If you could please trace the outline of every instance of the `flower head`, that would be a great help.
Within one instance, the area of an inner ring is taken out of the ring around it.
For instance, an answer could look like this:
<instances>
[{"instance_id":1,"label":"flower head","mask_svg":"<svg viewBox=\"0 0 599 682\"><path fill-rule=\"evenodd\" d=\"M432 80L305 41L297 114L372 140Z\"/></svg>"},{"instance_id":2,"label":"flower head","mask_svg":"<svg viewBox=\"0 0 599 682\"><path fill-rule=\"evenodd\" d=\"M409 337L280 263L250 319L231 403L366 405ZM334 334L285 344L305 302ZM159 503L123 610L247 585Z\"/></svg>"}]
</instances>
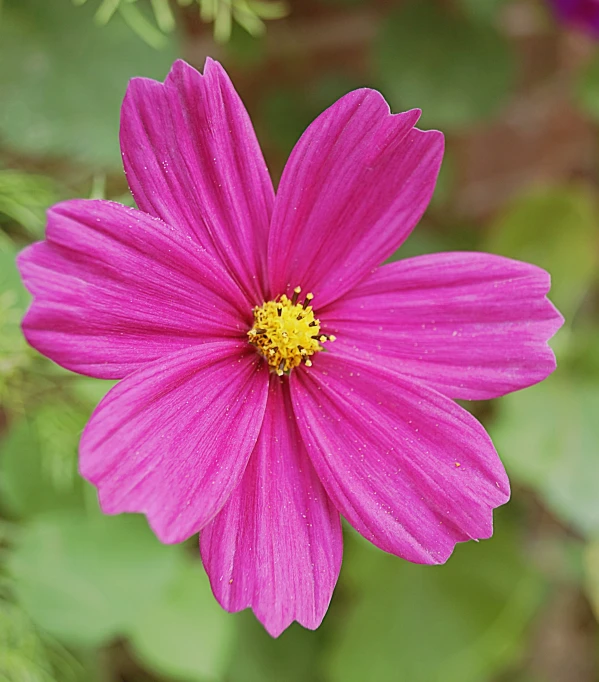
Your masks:
<instances>
[{"instance_id":1,"label":"flower head","mask_svg":"<svg viewBox=\"0 0 599 682\"><path fill-rule=\"evenodd\" d=\"M549 0L558 19L564 23L578 28L586 32L594 38L599 39L599 0Z\"/></svg>"},{"instance_id":2,"label":"flower head","mask_svg":"<svg viewBox=\"0 0 599 682\"><path fill-rule=\"evenodd\" d=\"M458 542L492 535L492 510L510 497L506 473L483 427L452 399L486 399L539 382L556 367L547 341L563 321L546 297L550 277L538 267L483 253L451 253L417 257L378 267L409 235L430 201L443 154L443 135L415 128L419 111L391 115L382 95L367 88L349 93L326 111L303 133L287 164L276 197L248 115L222 67L209 59L202 75L179 60L163 84L139 78L131 82L122 108L121 143L126 173L139 211L106 201L72 200L49 209L46 240L24 250L18 264L34 300L22 327L32 346L70 370L96 377L121 380L100 403L85 430L80 444L80 471L97 489L105 513L142 512L162 542L177 543L200 531L201 555L217 599L230 612L250 607L274 636L294 621L316 628L325 615L340 568L342 551L340 515L378 547L416 563L444 563Z\"/></svg>"}]
</instances>

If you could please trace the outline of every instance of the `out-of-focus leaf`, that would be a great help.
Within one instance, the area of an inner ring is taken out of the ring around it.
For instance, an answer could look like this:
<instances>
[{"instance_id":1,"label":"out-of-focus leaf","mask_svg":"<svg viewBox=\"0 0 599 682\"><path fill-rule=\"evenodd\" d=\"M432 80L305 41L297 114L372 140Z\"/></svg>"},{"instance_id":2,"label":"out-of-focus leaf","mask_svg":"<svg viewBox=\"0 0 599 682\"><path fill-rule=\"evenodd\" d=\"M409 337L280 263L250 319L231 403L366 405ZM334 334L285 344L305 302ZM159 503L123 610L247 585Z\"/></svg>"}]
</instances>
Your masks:
<instances>
[{"instance_id":1,"label":"out-of-focus leaf","mask_svg":"<svg viewBox=\"0 0 599 682\"><path fill-rule=\"evenodd\" d=\"M251 35L237 24L232 27L231 37L224 47L228 58L224 62L228 62L229 59L235 63L236 69L243 69L252 70L257 68L266 58L266 47L264 41Z\"/></svg>"},{"instance_id":2,"label":"out-of-focus leaf","mask_svg":"<svg viewBox=\"0 0 599 682\"><path fill-rule=\"evenodd\" d=\"M0 680L6 680L12 682L54 682L55 678L43 644L35 628L28 617L16 605L0 600Z\"/></svg>"},{"instance_id":3,"label":"out-of-focus leaf","mask_svg":"<svg viewBox=\"0 0 599 682\"><path fill-rule=\"evenodd\" d=\"M274 0L237 0L237 7L245 9L246 7L260 18L267 20L273 20L283 18L289 14L289 8L285 2Z\"/></svg>"},{"instance_id":4,"label":"out-of-focus leaf","mask_svg":"<svg viewBox=\"0 0 599 682\"><path fill-rule=\"evenodd\" d=\"M95 14L95 19L98 24L102 26L108 23L116 11L118 10L121 0L102 0L100 5L97 10Z\"/></svg>"},{"instance_id":5,"label":"out-of-focus leaf","mask_svg":"<svg viewBox=\"0 0 599 682\"><path fill-rule=\"evenodd\" d=\"M358 5L365 4L366 0L320 0L323 4L332 5Z\"/></svg>"},{"instance_id":6,"label":"out-of-focus leaf","mask_svg":"<svg viewBox=\"0 0 599 682\"><path fill-rule=\"evenodd\" d=\"M343 73L331 71L323 74L307 87L303 89L282 87L271 90L261 103L261 108L260 112L265 134L278 146L282 154L287 155L309 124L327 108L349 91L365 85L356 79Z\"/></svg>"},{"instance_id":7,"label":"out-of-focus leaf","mask_svg":"<svg viewBox=\"0 0 599 682\"><path fill-rule=\"evenodd\" d=\"M18 250L14 243L0 231L0 293L9 291L13 292L14 304L20 314L24 312L31 298L22 283L17 269L15 260L18 253Z\"/></svg>"},{"instance_id":8,"label":"out-of-focus leaf","mask_svg":"<svg viewBox=\"0 0 599 682\"><path fill-rule=\"evenodd\" d=\"M91 408L95 408L103 397L108 393L108 391L118 383L117 381L103 380L85 376L73 376L73 381L71 385L71 389L74 395L85 402L85 404Z\"/></svg>"},{"instance_id":9,"label":"out-of-focus leaf","mask_svg":"<svg viewBox=\"0 0 599 682\"><path fill-rule=\"evenodd\" d=\"M599 121L599 52L596 52L592 59L588 63L580 72L575 87L575 95L580 108L595 122Z\"/></svg>"},{"instance_id":10,"label":"out-of-focus leaf","mask_svg":"<svg viewBox=\"0 0 599 682\"><path fill-rule=\"evenodd\" d=\"M526 565L519 553L517 539L506 525L498 522L494 537L488 541L459 546L446 566L432 567L413 565L377 551L353 536L349 538L344 580L346 587L356 595L356 602L336 633L326 656L331 682L362 682L367 679L382 682L478 682L492 678L505 667L513 663L523 647L526 628L541 602L544 588L541 578Z\"/></svg>"},{"instance_id":11,"label":"out-of-focus leaf","mask_svg":"<svg viewBox=\"0 0 599 682\"><path fill-rule=\"evenodd\" d=\"M0 231L0 401L10 405L14 396L10 395L11 382L16 380L28 364L30 356L27 345L20 330L20 323L24 312L29 300L29 295L22 284L16 266L15 261L17 250L13 243Z\"/></svg>"},{"instance_id":12,"label":"out-of-focus leaf","mask_svg":"<svg viewBox=\"0 0 599 682\"><path fill-rule=\"evenodd\" d=\"M39 626L66 643L77 645L99 645L118 635L127 633L139 620L140 616L174 579L180 559L178 548L161 545L151 532L143 518L135 516L110 517L95 515L84 517L65 512L57 512L35 520L24 528L21 538L9 558L8 566L15 583L15 592L26 611Z\"/></svg>"},{"instance_id":13,"label":"out-of-focus leaf","mask_svg":"<svg viewBox=\"0 0 599 682\"><path fill-rule=\"evenodd\" d=\"M574 331L566 330L567 335L567 344L559 344L566 346L567 353L562 353L559 358L560 371L565 370L574 376L587 381L593 381L599 383L599 335L599 327L587 324L578 324Z\"/></svg>"},{"instance_id":14,"label":"out-of-focus leaf","mask_svg":"<svg viewBox=\"0 0 599 682\"><path fill-rule=\"evenodd\" d=\"M12 170L0 170L0 213L19 224L33 237L39 239L43 237L46 209L58 200L59 194L58 189L52 179L42 176L30 174Z\"/></svg>"},{"instance_id":15,"label":"out-of-focus leaf","mask_svg":"<svg viewBox=\"0 0 599 682\"><path fill-rule=\"evenodd\" d=\"M29 618L17 604L4 600L0 600L0 681L5 682L92 682L97 679L94 669L83 665L60 645L52 641L37 629Z\"/></svg>"},{"instance_id":16,"label":"out-of-focus leaf","mask_svg":"<svg viewBox=\"0 0 599 682\"><path fill-rule=\"evenodd\" d=\"M489 23L495 22L499 12L502 7L507 4L510 0L458 0L458 3L465 14L473 20Z\"/></svg>"},{"instance_id":17,"label":"out-of-focus leaf","mask_svg":"<svg viewBox=\"0 0 599 682\"><path fill-rule=\"evenodd\" d=\"M596 383L567 377L559 371L538 385L504 397L497 401L498 412L495 422L489 426L491 434L509 474L538 491L549 508L563 520L570 523L582 533L599 534L599 510L597 491L599 476L599 389Z\"/></svg>"},{"instance_id":18,"label":"out-of-focus leaf","mask_svg":"<svg viewBox=\"0 0 599 682\"><path fill-rule=\"evenodd\" d=\"M396 110L419 107L423 110L422 123L424 127L438 126L445 131L464 128L495 113L507 97L513 80L514 60L508 45L492 26L469 22L433 3L416 0L384 19L377 42L376 63L383 92Z\"/></svg>"},{"instance_id":19,"label":"out-of-focus leaf","mask_svg":"<svg viewBox=\"0 0 599 682\"><path fill-rule=\"evenodd\" d=\"M132 39L131 31L118 13L106 26L99 27L93 22L94 4L89 2L76 9L69 0L5 0L0 25L0 97L4 104L0 109L0 136L6 144L20 151L35 155L62 155L104 166L120 166L118 135L120 105L128 81L132 76L164 77L176 55L175 47L171 40L168 49L159 52L138 40Z\"/></svg>"},{"instance_id":20,"label":"out-of-focus leaf","mask_svg":"<svg viewBox=\"0 0 599 682\"><path fill-rule=\"evenodd\" d=\"M139 617L130 630L131 643L137 655L145 665L171 678L202 682L221 680L229 660L235 631L233 618L218 605L211 591L208 580L199 560L193 563L187 559L181 565L169 587L158 594L151 595L145 610L139 612Z\"/></svg>"},{"instance_id":21,"label":"out-of-focus leaf","mask_svg":"<svg viewBox=\"0 0 599 682\"><path fill-rule=\"evenodd\" d=\"M77 443L86 419L84 412L74 410L72 406L60 401L43 407L33 417L28 415L10 428L0 441L0 496L2 509L17 517L27 517L43 512L59 509L76 509L83 504L82 483L77 472Z\"/></svg>"},{"instance_id":22,"label":"out-of-focus leaf","mask_svg":"<svg viewBox=\"0 0 599 682\"><path fill-rule=\"evenodd\" d=\"M168 0L151 0L151 3L157 25L162 31L167 32L174 30L176 24L174 16Z\"/></svg>"},{"instance_id":23,"label":"out-of-focus leaf","mask_svg":"<svg viewBox=\"0 0 599 682\"><path fill-rule=\"evenodd\" d=\"M352 90L365 86L364 82L354 76L341 72L330 71L323 74L314 80L306 94L307 99L312 110L312 117L315 118L322 112L340 98Z\"/></svg>"},{"instance_id":24,"label":"out-of-focus leaf","mask_svg":"<svg viewBox=\"0 0 599 682\"><path fill-rule=\"evenodd\" d=\"M167 47L169 43L169 39L149 20L137 4L130 2L122 2L119 6L119 13L129 27L135 33L148 45L156 50L161 50Z\"/></svg>"},{"instance_id":25,"label":"out-of-focus leaf","mask_svg":"<svg viewBox=\"0 0 599 682\"><path fill-rule=\"evenodd\" d=\"M585 575L586 590L591 602L593 609L598 620L599 620L599 539L595 539L586 547L584 559Z\"/></svg>"},{"instance_id":26,"label":"out-of-focus leaf","mask_svg":"<svg viewBox=\"0 0 599 682\"><path fill-rule=\"evenodd\" d=\"M519 199L496 222L492 228L486 246L489 251L536 264L546 269L552 276L551 298L567 319L579 305L595 273L599 254L599 233L597 229L599 218L593 199L588 192L575 187L544 189Z\"/></svg>"},{"instance_id":27,"label":"out-of-focus leaf","mask_svg":"<svg viewBox=\"0 0 599 682\"><path fill-rule=\"evenodd\" d=\"M231 682L316 682L322 679L317 669L320 665L319 657L321 641L318 636L295 623L276 640L269 636L253 614L247 611L238 615L238 637L235 648L235 653L226 679Z\"/></svg>"},{"instance_id":28,"label":"out-of-focus leaf","mask_svg":"<svg viewBox=\"0 0 599 682\"><path fill-rule=\"evenodd\" d=\"M281 153L287 155L291 150L313 117L312 109L306 99L306 93L301 93L296 89L284 88L280 87L268 93L260 103L261 108L260 113L265 133L276 146L280 149Z\"/></svg>"},{"instance_id":29,"label":"out-of-focus leaf","mask_svg":"<svg viewBox=\"0 0 599 682\"><path fill-rule=\"evenodd\" d=\"M393 262L401 259L414 257L426 254L436 253L445 250L444 245L443 237L430 229L426 229L426 222L411 233L406 241L388 260L388 262Z\"/></svg>"}]
</instances>

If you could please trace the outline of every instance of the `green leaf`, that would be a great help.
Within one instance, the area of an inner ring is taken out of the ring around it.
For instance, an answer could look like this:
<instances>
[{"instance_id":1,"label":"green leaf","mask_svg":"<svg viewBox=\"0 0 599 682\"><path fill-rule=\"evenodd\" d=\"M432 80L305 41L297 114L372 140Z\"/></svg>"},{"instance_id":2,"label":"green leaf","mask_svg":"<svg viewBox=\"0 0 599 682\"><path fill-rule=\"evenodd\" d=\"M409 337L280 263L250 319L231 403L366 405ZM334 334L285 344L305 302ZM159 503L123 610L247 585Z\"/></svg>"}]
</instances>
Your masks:
<instances>
[{"instance_id":1,"label":"green leaf","mask_svg":"<svg viewBox=\"0 0 599 682\"><path fill-rule=\"evenodd\" d=\"M280 150L284 154L288 154L313 118L312 109L306 101L305 95L294 89L282 87L269 91L260 103L260 115L265 133L268 137Z\"/></svg>"},{"instance_id":2,"label":"green leaf","mask_svg":"<svg viewBox=\"0 0 599 682\"><path fill-rule=\"evenodd\" d=\"M118 9L120 4L121 0L102 0L102 1L96 12L95 17L96 22L101 26L102 26L108 23Z\"/></svg>"},{"instance_id":3,"label":"green leaf","mask_svg":"<svg viewBox=\"0 0 599 682\"><path fill-rule=\"evenodd\" d=\"M504 397L497 401L498 413L495 422L490 425L490 433L510 475L536 490L549 508L563 520L570 523L581 533L599 534L599 507L597 503L597 482L599 478L599 458L596 453L599 440L599 391L596 384L578 379L570 379L559 370L539 385Z\"/></svg>"},{"instance_id":4,"label":"green leaf","mask_svg":"<svg viewBox=\"0 0 599 682\"><path fill-rule=\"evenodd\" d=\"M514 60L508 45L492 26L471 23L432 3L419 1L410 3L384 20L376 44L376 64L382 89L394 109L421 108L423 112L422 127L437 126L444 130L462 129L478 121L492 116L506 100L513 80Z\"/></svg>"},{"instance_id":5,"label":"green leaf","mask_svg":"<svg viewBox=\"0 0 599 682\"><path fill-rule=\"evenodd\" d=\"M6 680L12 682L54 682L54 676L43 644L35 628L28 617L16 605L0 600L0 680Z\"/></svg>"},{"instance_id":6,"label":"green leaf","mask_svg":"<svg viewBox=\"0 0 599 682\"><path fill-rule=\"evenodd\" d=\"M69 0L5 0L0 28L0 95L7 105L0 108L0 135L7 144L18 151L38 156L49 155L66 156L99 166L120 167L121 162L118 141L120 106L128 80L133 76L164 77L177 54L173 41L160 53L134 37L121 16L117 13L106 26L100 27L94 22L95 5L91 2L75 8Z\"/></svg>"},{"instance_id":7,"label":"green leaf","mask_svg":"<svg viewBox=\"0 0 599 682\"><path fill-rule=\"evenodd\" d=\"M98 678L94 669L84 665L57 643L52 641L35 627L31 620L18 605L8 601L0 600L0 681L5 682L92 682Z\"/></svg>"},{"instance_id":8,"label":"green leaf","mask_svg":"<svg viewBox=\"0 0 599 682\"><path fill-rule=\"evenodd\" d=\"M19 251L13 242L0 231L0 294L4 293L11 292L11 297L19 314L23 313L28 305L30 300L30 296L23 285L16 264L16 258Z\"/></svg>"},{"instance_id":9,"label":"green leaf","mask_svg":"<svg viewBox=\"0 0 599 682\"><path fill-rule=\"evenodd\" d=\"M252 612L246 611L237 616L238 636L235 647L235 654L226 678L228 682L315 682L321 679L317 672L317 667L321 665L318 657L320 650L320 633L314 633L294 623L276 640L269 636Z\"/></svg>"},{"instance_id":10,"label":"green leaf","mask_svg":"<svg viewBox=\"0 0 599 682\"><path fill-rule=\"evenodd\" d=\"M325 72L306 88L302 91L297 89L280 87L269 91L261 103L260 113L265 133L280 149L283 154L288 154L303 132L318 115L350 90L360 87L364 84L353 77L340 72L330 71Z\"/></svg>"},{"instance_id":11,"label":"green leaf","mask_svg":"<svg viewBox=\"0 0 599 682\"><path fill-rule=\"evenodd\" d=\"M77 509L83 504L83 485L77 473L77 443L86 418L73 412L65 403L45 406L33 417L28 416L12 426L0 442L0 496L4 510L17 517L27 517L43 512L59 509Z\"/></svg>"},{"instance_id":12,"label":"green leaf","mask_svg":"<svg viewBox=\"0 0 599 682\"><path fill-rule=\"evenodd\" d=\"M20 322L30 299L29 294L22 285L15 261L17 250L14 244L0 231L0 402L10 405L16 396L11 395L12 382L18 379L30 362L30 354L20 328Z\"/></svg>"},{"instance_id":13,"label":"green leaf","mask_svg":"<svg viewBox=\"0 0 599 682\"><path fill-rule=\"evenodd\" d=\"M0 170L0 213L24 227L30 236L38 239L43 237L45 221L45 212L50 205L57 202L59 197L58 189L53 180L44 176L34 175L13 170Z\"/></svg>"},{"instance_id":14,"label":"green leaf","mask_svg":"<svg viewBox=\"0 0 599 682\"><path fill-rule=\"evenodd\" d=\"M110 517L95 515L84 517L65 512L56 512L34 521L24 528L20 541L10 556L8 566L15 582L15 593L30 616L40 626L69 645L101 645L118 635L125 634L139 622L140 616L174 579L181 554L178 548L161 545L149 529L145 520L137 516Z\"/></svg>"},{"instance_id":15,"label":"green leaf","mask_svg":"<svg viewBox=\"0 0 599 682\"><path fill-rule=\"evenodd\" d=\"M599 620L599 539L596 539L586 547L584 559L585 579L586 590L597 619Z\"/></svg>"},{"instance_id":16,"label":"green leaf","mask_svg":"<svg viewBox=\"0 0 599 682\"><path fill-rule=\"evenodd\" d=\"M580 71L574 86L575 90L574 94L580 108L595 122L599 121L599 51L597 51L592 58Z\"/></svg>"},{"instance_id":17,"label":"green leaf","mask_svg":"<svg viewBox=\"0 0 599 682\"><path fill-rule=\"evenodd\" d=\"M283 18L289 14L289 6L284 2L269 0L242 0L241 2L238 0L238 4L242 7L247 7L259 17L266 20L273 20Z\"/></svg>"},{"instance_id":18,"label":"green leaf","mask_svg":"<svg viewBox=\"0 0 599 682\"><path fill-rule=\"evenodd\" d=\"M145 610L139 612L140 618L131 626L130 637L134 651L143 663L161 674L190 682L202 682L222 679L230 657L235 629L233 618L220 607L214 598L206 575L199 561L187 561L181 562L180 569L166 590L151 597Z\"/></svg>"},{"instance_id":19,"label":"green leaf","mask_svg":"<svg viewBox=\"0 0 599 682\"><path fill-rule=\"evenodd\" d=\"M347 593L356 595L353 606L340 622L328 652L327 665L331 682L362 682L369 679L379 682L478 682L492 678L517 658L523 645L525 630L542 600L544 585L538 575L528 568L518 551L518 539L505 524L497 523L494 538L485 542L460 545L446 565L433 567L414 565L382 553L350 534L342 586Z\"/></svg>"},{"instance_id":20,"label":"green leaf","mask_svg":"<svg viewBox=\"0 0 599 682\"><path fill-rule=\"evenodd\" d=\"M458 3L465 15L473 20L487 23L491 23L495 22L501 8L511 0L458 0Z\"/></svg>"},{"instance_id":21,"label":"green leaf","mask_svg":"<svg viewBox=\"0 0 599 682\"><path fill-rule=\"evenodd\" d=\"M174 16L168 0L151 0L151 4L158 27L164 32L169 32L174 30L176 24Z\"/></svg>"},{"instance_id":22,"label":"green leaf","mask_svg":"<svg viewBox=\"0 0 599 682\"><path fill-rule=\"evenodd\" d=\"M119 5L119 12L128 26L135 33L148 45L156 50L161 50L168 46L169 42L168 38L147 18L144 12L140 9L138 5L131 2L124 2Z\"/></svg>"},{"instance_id":23,"label":"green leaf","mask_svg":"<svg viewBox=\"0 0 599 682\"><path fill-rule=\"evenodd\" d=\"M491 252L536 264L547 270L552 276L551 298L567 320L578 308L595 274L599 256L597 224L599 219L593 197L582 188L545 188L518 199L492 227L485 247Z\"/></svg>"}]
</instances>

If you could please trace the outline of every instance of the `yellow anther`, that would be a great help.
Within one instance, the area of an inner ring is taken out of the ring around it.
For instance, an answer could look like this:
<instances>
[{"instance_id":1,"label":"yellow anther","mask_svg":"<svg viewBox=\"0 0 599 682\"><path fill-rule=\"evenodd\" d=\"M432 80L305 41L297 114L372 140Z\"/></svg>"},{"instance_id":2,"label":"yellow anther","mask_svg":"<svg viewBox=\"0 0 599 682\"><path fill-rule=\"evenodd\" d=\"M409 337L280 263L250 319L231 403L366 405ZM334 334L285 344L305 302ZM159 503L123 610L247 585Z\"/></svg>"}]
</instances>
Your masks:
<instances>
[{"instance_id":1,"label":"yellow anther","mask_svg":"<svg viewBox=\"0 0 599 682\"><path fill-rule=\"evenodd\" d=\"M254 308L254 327L248 331L248 339L265 359L273 372L280 376L288 373L303 362L309 367L313 365L310 356L324 349L321 344L328 341L330 337L320 334L320 321L314 317L313 308L305 304L314 298L313 294L307 294L303 304L296 301L302 290L299 286L294 289L292 299L283 294L278 300L272 300Z\"/></svg>"}]
</instances>

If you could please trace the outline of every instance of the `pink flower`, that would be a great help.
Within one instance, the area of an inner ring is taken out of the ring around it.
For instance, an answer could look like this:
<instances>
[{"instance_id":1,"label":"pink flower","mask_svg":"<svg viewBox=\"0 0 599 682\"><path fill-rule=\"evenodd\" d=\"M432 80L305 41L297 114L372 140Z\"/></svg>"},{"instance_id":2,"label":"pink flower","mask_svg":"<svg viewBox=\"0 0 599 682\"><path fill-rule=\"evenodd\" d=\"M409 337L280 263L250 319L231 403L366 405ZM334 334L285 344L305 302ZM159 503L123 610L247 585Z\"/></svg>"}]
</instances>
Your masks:
<instances>
[{"instance_id":1,"label":"pink flower","mask_svg":"<svg viewBox=\"0 0 599 682\"><path fill-rule=\"evenodd\" d=\"M563 321L546 296L550 276L538 267L483 253L451 253L417 257L377 267L404 242L423 213L432 195L443 152L442 133L415 129L419 111L392 115L380 93L366 89L349 93L327 110L308 128L291 154L276 196L247 113L221 65L208 59L203 76L179 60L163 84L141 78L132 80L122 107L121 146L128 180L140 211L105 201L72 200L53 207L48 214L47 240L27 248L18 260L25 283L35 298L22 326L31 345L69 370L96 377L122 380L100 403L83 434L80 449L80 473L96 486L105 513L142 512L162 542L177 543L201 530L201 554L217 600L230 612L250 607L274 637L295 621L315 629L324 617L339 573L342 553L340 514L374 545L415 563L434 564L446 562L456 543L492 535L492 509L508 500L510 487L503 467L484 428L452 399L487 399L536 383L554 370L554 356L546 343Z\"/></svg>"},{"instance_id":2,"label":"pink flower","mask_svg":"<svg viewBox=\"0 0 599 682\"><path fill-rule=\"evenodd\" d=\"M549 0L558 19L565 24L576 27L586 32L597 40L599 37L599 0Z\"/></svg>"}]
</instances>

